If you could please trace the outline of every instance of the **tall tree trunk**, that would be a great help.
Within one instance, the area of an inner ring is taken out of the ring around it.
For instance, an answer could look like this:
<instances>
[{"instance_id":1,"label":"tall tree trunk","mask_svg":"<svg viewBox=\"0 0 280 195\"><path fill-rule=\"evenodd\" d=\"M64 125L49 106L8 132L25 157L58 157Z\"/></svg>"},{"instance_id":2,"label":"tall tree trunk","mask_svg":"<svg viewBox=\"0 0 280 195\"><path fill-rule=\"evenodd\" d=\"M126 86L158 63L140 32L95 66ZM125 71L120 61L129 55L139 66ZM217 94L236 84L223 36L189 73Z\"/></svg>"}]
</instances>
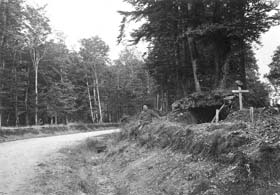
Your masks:
<instances>
[{"instance_id":1,"label":"tall tree trunk","mask_svg":"<svg viewBox=\"0 0 280 195\"><path fill-rule=\"evenodd\" d=\"M160 97L159 93L157 93L156 100L156 107L158 111L160 108Z\"/></svg>"},{"instance_id":2,"label":"tall tree trunk","mask_svg":"<svg viewBox=\"0 0 280 195\"><path fill-rule=\"evenodd\" d=\"M96 96L97 98L96 91L96 85L94 77L93 78L93 84L94 82L93 89L93 102L94 100L93 104L96 105L97 100L96 102L97 99Z\"/></svg>"},{"instance_id":3,"label":"tall tree trunk","mask_svg":"<svg viewBox=\"0 0 280 195\"><path fill-rule=\"evenodd\" d=\"M2 126L3 116L3 109L4 111L3 104L1 94L1 91L3 96L5 95L3 94L5 94L3 90L4 86L3 82L2 84L1 82L0 89L1 90L0 93L0 127ZM0 61L2 64L2 71L4 71L5 67L5 63L4 59L1 59L0 57Z\"/></svg>"},{"instance_id":4,"label":"tall tree trunk","mask_svg":"<svg viewBox=\"0 0 280 195\"><path fill-rule=\"evenodd\" d=\"M0 30L0 65L2 65L4 71L4 65L3 52L4 52L3 50L5 42L6 31L7 25L7 18L6 11L8 7L7 4L8 4L8 0L0 0L0 6L3 7L3 10L1 14L2 24L1 29L2 27L2 33ZM0 83L0 127L2 126L2 122L3 102L1 94L1 92L3 96L4 94L2 90L3 88L3 83Z\"/></svg>"},{"instance_id":5,"label":"tall tree trunk","mask_svg":"<svg viewBox=\"0 0 280 195\"><path fill-rule=\"evenodd\" d=\"M94 108L97 104L96 103L97 101L97 97L96 93L97 95L96 88L96 84L95 77L92 73L92 79L93 85L92 89L93 91L93 104ZM94 122L97 118L98 120L98 115L96 112L94 115Z\"/></svg>"},{"instance_id":6,"label":"tall tree trunk","mask_svg":"<svg viewBox=\"0 0 280 195\"><path fill-rule=\"evenodd\" d=\"M194 81L195 87L195 91L197 92L201 92L201 88L199 80L197 74L197 67L198 67L197 63L197 59L195 55L194 48L194 42L193 38L189 36L189 29L186 30L185 28L185 24L183 21L183 32L182 32L184 36L186 36L188 48L189 48L189 53L191 61L193 72ZM191 10L191 3L187 3L188 7L187 11L186 9L186 14L189 15L189 11Z\"/></svg>"},{"instance_id":7,"label":"tall tree trunk","mask_svg":"<svg viewBox=\"0 0 280 195\"><path fill-rule=\"evenodd\" d=\"M2 99L2 95L4 95L3 92L2 88L3 90L3 83L1 83L0 88L0 128L2 125L2 114L3 108ZM0 63L1 61L1 56L0 58Z\"/></svg>"},{"instance_id":8,"label":"tall tree trunk","mask_svg":"<svg viewBox=\"0 0 280 195\"><path fill-rule=\"evenodd\" d=\"M28 79L27 84L25 91L25 101L24 99L25 107L25 123L28 127L29 123L29 111L28 107L29 99L29 93L30 77L30 69L28 65L27 64L26 70L27 76L28 74L27 81Z\"/></svg>"},{"instance_id":9,"label":"tall tree trunk","mask_svg":"<svg viewBox=\"0 0 280 195\"><path fill-rule=\"evenodd\" d=\"M35 67L35 125L38 125L38 65L36 62Z\"/></svg>"},{"instance_id":10,"label":"tall tree trunk","mask_svg":"<svg viewBox=\"0 0 280 195\"><path fill-rule=\"evenodd\" d=\"M103 121L102 110L100 97L99 84L98 78L97 76L96 67L94 72L95 74L96 86L97 98L98 102L99 112L100 118L99 123L102 123Z\"/></svg>"},{"instance_id":11,"label":"tall tree trunk","mask_svg":"<svg viewBox=\"0 0 280 195\"><path fill-rule=\"evenodd\" d=\"M32 49L31 47L30 53L32 61L34 67L35 75L35 125L38 125L38 72L39 64L43 57L45 56L46 49L45 47L44 51L40 54L38 50L35 46Z\"/></svg>"},{"instance_id":12,"label":"tall tree trunk","mask_svg":"<svg viewBox=\"0 0 280 195\"><path fill-rule=\"evenodd\" d=\"M15 123L17 127L19 124L19 119L18 104L18 96L19 95L15 94L15 118L16 116L15 120L16 118Z\"/></svg>"},{"instance_id":13,"label":"tall tree trunk","mask_svg":"<svg viewBox=\"0 0 280 195\"><path fill-rule=\"evenodd\" d=\"M96 88L97 87L93 87L93 96L94 104L93 102L94 107L97 105L96 101L97 103L97 97L96 93L97 95ZM94 116L94 120L97 120L98 118L98 113L95 112Z\"/></svg>"},{"instance_id":14,"label":"tall tree trunk","mask_svg":"<svg viewBox=\"0 0 280 195\"><path fill-rule=\"evenodd\" d=\"M246 61L245 63L246 57L246 44L244 34L246 33L244 32L243 32L240 37L239 39L240 51L241 52L239 69L240 73L240 79L243 83L243 88L245 89L247 88L246 75ZM245 17L246 9L246 2L241 1L240 5L239 3L240 9L240 16L241 26L243 30L244 31L245 27L245 21L246 15Z\"/></svg>"},{"instance_id":15,"label":"tall tree trunk","mask_svg":"<svg viewBox=\"0 0 280 195\"><path fill-rule=\"evenodd\" d=\"M218 88L219 87L220 75L220 58L219 51L216 50L219 48L215 48L214 54L215 68L214 83L214 88Z\"/></svg>"},{"instance_id":16,"label":"tall tree trunk","mask_svg":"<svg viewBox=\"0 0 280 195\"><path fill-rule=\"evenodd\" d=\"M18 126L19 124L19 119L18 104L18 94L17 89L18 91L17 82L17 70L15 62L16 54L16 52L13 57L14 74L15 90L15 95L14 93L15 97L15 125Z\"/></svg>"},{"instance_id":17,"label":"tall tree trunk","mask_svg":"<svg viewBox=\"0 0 280 195\"><path fill-rule=\"evenodd\" d=\"M57 126L58 122L58 114L59 113L55 112L55 123Z\"/></svg>"},{"instance_id":18,"label":"tall tree trunk","mask_svg":"<svg viewBox=\"0 0 280 195\"><path fill-rule=\"evenodd\" d=\"M0 129L2 126L2 101L0 96Z\"/></svg>"},{"instance_id":19,"label":"tall tree trunk","mask_svg":"<svg viewBox=\"0 0 280 195\"><path fill-rule=\"evenodd\" d=\"M225 64L224 62L222 73L223 73L222 78L220 82L219 87L221 89L225 89L226 87L229 73L230 61L231 57L230 53L228 53L225 60Z\"/></svg>"},{"instance_id":20,"label":"tall tree trunk","mask_svg":"<svg viewBox=\"0 0 280 195\"><path fill-rule=\"evenodd\" d=\"M87 79L86 83L87 87L88 96L90 108L91 118L92 119L92 123L94 123L94 117L92 103L91 99L90 90L88 79Z\"/></svg>"},{"instance_id":21,"label":"tall tree trunk","mask_svg":"<svg viewBox=\"0 0 280 195\"><path fill-rule=\"evenodd\" d=\"M165 104L164 97L164 93L162 90L161 99L161 106L160 111L164 112L165 111L164 108L165 110L164 105Z\"/></svg>"},{"instance_id":22,"label":"tall tree trunk","mask_svg":"<svg viewBox=\"0 0 280 195\"><path fill-rule=\"evenodd\" d=\"M239 69L240 73L239 72L240 76L240 79L243 83L243 88L246 89L247 89L246 68L246 61L245 63L246 55L246 45L243 39L241 39L240 42L240 56L241 54L240 59Z\"/></svg>"},{"instance_id":23,"label":"tall tree trunk","mask_svg":"<svg viewBox=\"0 0 280 195\"><path fill-rule=\"evenodd\" d=\"M35 93L35 125L38 125L38 69L39 61L38 57L36 53L36 49L34 48L32 48L30 52L30 54L32 61L35 73L34 83L35 83L34 87Z\"/></svg>"},{"instance_id":24,"label":"tall tree trunk","mask_svg":"<svg viewBox=\"0 0 280 195\"><path fill-rule=\"evenodd\" d=\"M182 97L182 93L184 96L185 91L183 85L182 78L180 73L181 67L183 67L187 64L186 61L185 49L184 40L183 41L182 47L183 51L181 52L180 53L181 48L180 46L181 44L177 42L174 47L175 47L174 51L175 59L175 65L176 83L176 98L181 97Z\"/></svg>"},{"instance_id":25,"label":"tall tree trunk","mask_svg":"<svg viewBox=\"0 0 280 195\"><path fill-rule=\"evenodd\" d=\"M0 110L0 127L2 127L2 111ZM0 104L0 106L2 105ZM1 103L1 102L0 102ZM1 108L2 109L2 108Z\"/></svg>"},{"instance_id":26,"label":"tall tree trunk","mask_svg":"<svg viewBox=\"0 0 280 195\"><path fill-rule=\"evenodd\" d=\"M6 36L7 20L7 14L6 16L8 7L7 4L8 6L8 0L0 0L0 5L2 8L1 18L0 19L2 19L2 24L1 29L2 27L2 32L0 31L1 32L0 37L0 44L1 48L0 49L2 50L3 49L5 37ZM2 55L2 51L1 50L1 52Z\"/></svg>"},{"instance_id":27,"label":"tall tree trunk","mask_svg":"<svg viewBox=\"0 0 280 195\"><path fill-rule=\"evenodd\" d=\"M201 89L197 74L197 69L198 65L197 64L197 60L195 56L194 57L193 44L193 39L189 37L188 33L187 35L187 42L189 49L191 61L192 64L193 74L195 86L195 91L197 92L201 92Z\"/></svg>"},{"instance_id":28,"label":"tall tree trunk","mask_svg":"<svg viewBox=\"0 0 280 195\"><path fill-rule=\"evenodd\" d=\"M9 125L11 112L9 112L8 115L6 122L7 125Z\"/></svg>"},{"instance_id":29,"label":"tall tree trunk","mask_svg":"<svg viewBox=\"0 0 280 195\"><path fill-rule=\"evenodd\" d=\"M186 41L187 40L183 39L182 44L182 60L183 64L181 65L186 66L188 65L187 54L187 48L186 50L187 46ZM186 77L184 78L181 77L181 81L180 86L181 84L182 92L183 96L186 96L187 94L188 88L185 84L184 82Z\"/></svg>"},{"instance_id":30,"label":"tall tree trunk","mask_svg":"<svg viewBox=\"0 0 280 195\"><path fill-rule=\"evenodd\" d=\"M150 80L150 76L148 71L145 71L147 78L147 87L146 85L147 89L147 94L149 95L151 91L150 82L151 84Z\"/></svg>"}]
</instances>

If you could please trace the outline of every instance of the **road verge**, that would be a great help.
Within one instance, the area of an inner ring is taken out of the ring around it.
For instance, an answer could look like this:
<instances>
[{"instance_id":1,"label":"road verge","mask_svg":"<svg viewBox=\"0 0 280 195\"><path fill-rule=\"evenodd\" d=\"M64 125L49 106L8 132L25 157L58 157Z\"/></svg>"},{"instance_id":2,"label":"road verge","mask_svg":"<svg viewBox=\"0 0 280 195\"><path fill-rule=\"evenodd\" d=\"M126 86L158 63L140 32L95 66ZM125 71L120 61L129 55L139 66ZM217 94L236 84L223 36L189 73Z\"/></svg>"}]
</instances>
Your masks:
<instances>
[{"instance_id":1,"label":"road verge","mask_svg":"<svg viewBox=\"0 0 280 195\"><path fill-rule=\"evenodd\" d=\"M67 125L40 125L36 126L16 127L1 127L0 130L0 143L3 142L12 141L31 138L42 137L52 136L59 135L70 134L84 132L88 132L101 130L119 127L121 125L118 123L108 123L94 124L74 123L70 123Z\"/></svg>"}]
</instances>

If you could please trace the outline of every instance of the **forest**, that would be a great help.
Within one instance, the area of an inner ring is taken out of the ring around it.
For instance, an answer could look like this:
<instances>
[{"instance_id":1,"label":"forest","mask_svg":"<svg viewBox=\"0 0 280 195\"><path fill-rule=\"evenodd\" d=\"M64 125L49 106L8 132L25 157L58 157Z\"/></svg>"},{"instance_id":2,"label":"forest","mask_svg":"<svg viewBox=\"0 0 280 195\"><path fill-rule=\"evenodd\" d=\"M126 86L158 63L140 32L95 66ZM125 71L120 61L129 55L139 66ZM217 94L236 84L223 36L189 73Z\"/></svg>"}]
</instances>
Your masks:
<instances>
[{"instance_id":1,"label":"forest","mask_svg":"<svg viewBox=\"0 0 280 195\"><path fill-rule=\"evenodd\" d=\"M49 20L46 16L45 7L33 7L27 4L22 0L0 0L0 126L15 126L77 122L93 123L112 122L117 122L123 117L133 115L141 110L142 104L147 104L160 111L167 112L174 101L193 93L208 92L215 90L229 90L235 87L234 81L239 80L244 83L244 87L251 90L246 100L252 105L258 107L268 105L269 85L261 82L255 55L252 48L252 44L260 44L260 36L274 25L278 25L280 20L278 5L275 1L251 0L123 0L133 7L134 11L118 11L123 17L120 27L120 33L116 40L120 42L127 38L127 24L142 21L140 27L129 33L132 47L128 47L121 52L117 60L110 59L108 45L99 37L94 35L90 38L80 39L80 48L77 52L67 48L63 34L53 32ZM137 45L141 40L148 43L147 51L142 57L137 50ZM271 82L276 76L270 73L267 76Z\"/></svg>"}]
</instances>

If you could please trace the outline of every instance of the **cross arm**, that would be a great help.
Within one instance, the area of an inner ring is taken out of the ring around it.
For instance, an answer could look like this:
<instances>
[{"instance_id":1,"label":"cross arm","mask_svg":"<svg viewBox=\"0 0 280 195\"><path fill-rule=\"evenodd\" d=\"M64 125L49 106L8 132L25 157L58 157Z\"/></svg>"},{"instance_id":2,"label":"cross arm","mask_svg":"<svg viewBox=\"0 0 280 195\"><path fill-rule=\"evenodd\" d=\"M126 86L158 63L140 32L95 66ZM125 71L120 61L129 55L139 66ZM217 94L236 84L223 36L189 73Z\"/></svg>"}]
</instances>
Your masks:
<instances>
[{"instance_id":1,"label":"cross arm","mask_svg":"<svg viewBox=\"0 0 280 195\"><path fill-rule=\"evenodd\" d=\"M247 90L232 90L233 93L249 93L251 91Z\"/></svg>"}]
</instances>

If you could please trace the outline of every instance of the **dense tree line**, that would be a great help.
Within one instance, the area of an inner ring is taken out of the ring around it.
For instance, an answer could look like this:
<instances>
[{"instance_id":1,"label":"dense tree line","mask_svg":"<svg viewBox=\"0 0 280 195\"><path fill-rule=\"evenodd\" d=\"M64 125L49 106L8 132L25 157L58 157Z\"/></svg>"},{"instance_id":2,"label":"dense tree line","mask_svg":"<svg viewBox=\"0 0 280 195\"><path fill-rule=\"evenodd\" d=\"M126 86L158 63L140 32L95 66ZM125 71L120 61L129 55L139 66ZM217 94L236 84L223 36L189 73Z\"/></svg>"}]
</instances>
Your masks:
<instances>
[{"instance_id":1,"label":"dense tree line","mask_svg":"<svg viewBox=\"0 0 280 195\"><path fill-rule=\"evenodd\" d=\"M256 95L263 98L257 100L254 104L264 104L263 99L265 92L265 86L258 79L257 66L252 52L251 45L254 42L259 43L260 35L268 30L272 26L278 24L280 19L276 1L248 0L139 0L124 0L133 6L134 10L129 12L119 11L124 17L121 27L121 32L119 38L120 42L125 34L126 24L132 21L142 21L142 25L131 33L132 39L134 43L144 40L149 42L150 48L146 62L150 73L156 81L159 87L158 92L163 99L164 93L169 103L176 99L191 93L196 92L216 90L223 90L232 88L235 80L241 80L244 84L244 88L250 87L253 92L258 91L262 94Z\"/></svg>"},{"instance_id":2,"label":"dense tree line","mask_svg":"<svg viewBox=\"0 0 280 195\"><path fill-rule=\"evenodd\" d=\"M109 47L97 36L81 40L81 47L79 51L70 51L65 44L63 36L56 36L56 38L50 39L52 33L48 18L45 15L44 7L37 8L29 6L20 0L0 0L0 121L0 125L28 125L46 123L66 123L70 121L93 122L114 122L119 121L124 114L131 114L139 110L140 103L146 102L151 96L151 92L152 81L144 68L144 64L133 50L127 49L120 55L120 59L115 62L111 62L108 56Z\"/></svg>"},{"instance_id":3,"label":"dense tree line","mask_svg":"<svg viewBox=\"0 0 280 195\"><path fill-rule=\"evenodd\" d=\"M125 49L120 55L119 59L112 62L109 58L108 54L110 47L100 38L96 36L80 40L81 47L79 51L70 51L67 47L62 36L58 35L54 37L43 7L36 8L28 5L22 0L0 0L0 125L28 125L45 123L90 122L113 122L118 121L125 115L131 115L140 110L142 104L149 104L163 111L167 111L173 101L194 92L230 89L235 80L240 80L260 98L247 99L252 105L263 105L267 96L266 86L260 82L255 58L251 48L252 42L258 42L261 33L265 32L280 21L275 2L256 0L134 0L125 0L136 9L131 12L120 12L124 17L121 27L119 42L124 37L126 22L144 19L141 27L132 32L133 43L136 43L143 39L149 42L149 49L144 59L133 49Z\"/></svg>"}]
</instances>

